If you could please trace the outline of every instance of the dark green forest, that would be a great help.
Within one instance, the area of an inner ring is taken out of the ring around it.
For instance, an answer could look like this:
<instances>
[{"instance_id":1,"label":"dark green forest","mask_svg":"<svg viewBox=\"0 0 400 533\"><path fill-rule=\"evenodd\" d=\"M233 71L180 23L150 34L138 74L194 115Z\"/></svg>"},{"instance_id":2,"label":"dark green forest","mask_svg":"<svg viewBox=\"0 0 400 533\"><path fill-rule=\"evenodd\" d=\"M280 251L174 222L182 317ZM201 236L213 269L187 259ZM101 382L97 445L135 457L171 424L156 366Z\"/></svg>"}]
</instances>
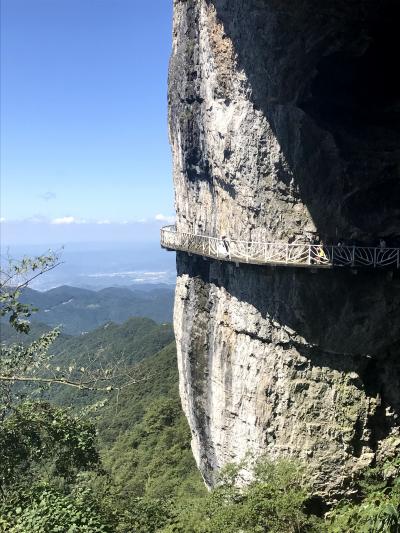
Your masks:
<instances>
[{"instance_id":1,"label":"dark green forest","mask_svg":"<svg viewBox=\"0 0 400 533\"><path fill-rule=\"evenodd\" d=\"M228 465L220 474L220 483L211 491L207 490L195 465L190 446L190 432L180 405L175 345L171 325L158 324L147 318L131 318L122 325L108 323L87 334L74 336L49 332L48 326L36 324L29 327L25 321L30 311L18 301L18 294L2 290L2 318L1 376L1 407L0 430L0 532L72 532L169 533L346 532L399 532L400 492L399 460L365 471L359 480L359 492L356 498L324 508L316 506L307 465L285 460L273 462L261 457L255 464L253 482L244 486L239 483L241 465ZM117 364L124 371L106 387L80 387L87 363L92 358L99 365ZM17 382L16 377L28 375L40 381ZM52 377L58 378L55 383L41 382ZM69 374L63 374L63 368L70 366Z\"/></svg>"}]
</instances>

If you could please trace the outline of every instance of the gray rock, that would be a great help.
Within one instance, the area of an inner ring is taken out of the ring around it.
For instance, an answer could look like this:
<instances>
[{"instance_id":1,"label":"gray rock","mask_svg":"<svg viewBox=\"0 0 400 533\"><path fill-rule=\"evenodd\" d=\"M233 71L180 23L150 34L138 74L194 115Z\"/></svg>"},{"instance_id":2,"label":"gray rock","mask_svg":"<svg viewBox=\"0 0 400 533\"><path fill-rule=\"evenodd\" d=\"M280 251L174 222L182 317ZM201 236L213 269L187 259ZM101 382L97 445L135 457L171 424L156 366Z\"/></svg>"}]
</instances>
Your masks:
<instances>
[{"instance_id":1,"label":"gray rock","mask_svg":"<svg viewBox=\"0 0 400 533\"><path fill-rule=\"evenodd\" d=\"M175 0L172 56L169 83L169 123L173 156L178 230L250 240L298 242L317 237L323 242L356 241L374 244L379 237L396 240L400 234L399 123L399 94L395 79L395 26L398 8L394 2L332 0L328 2L281 0ZM178 351L182 402L192 430L194 454L207 484L213 485L220 467L247 454L298 457L311 466L317 490L329 500L352 490L352 479L362 467L400 452L400 281L397 273L391 279L384 272L335 270L311 274L308 270L234 265L177 253L178 276L174 320Z\"/></svg>"}]
</instances>

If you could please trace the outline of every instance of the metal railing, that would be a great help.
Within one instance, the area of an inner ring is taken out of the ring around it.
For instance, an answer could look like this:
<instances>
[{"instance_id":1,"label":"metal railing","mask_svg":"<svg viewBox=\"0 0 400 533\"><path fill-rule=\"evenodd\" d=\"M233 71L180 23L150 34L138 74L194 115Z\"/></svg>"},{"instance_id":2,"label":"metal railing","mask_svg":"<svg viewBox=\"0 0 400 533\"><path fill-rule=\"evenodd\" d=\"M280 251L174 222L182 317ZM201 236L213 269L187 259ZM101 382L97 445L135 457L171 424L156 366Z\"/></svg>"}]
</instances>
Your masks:
<instances>
[{"instance_id":1,"label":"metal railing","mask_svg":"<svg viewBox=\"0 0 400 533\"><path fill-rule=\"evenodd\" d=\"M234 240L182 232L177 232L175 226L167 226L161 229L161 246L166 249L183 251L211 258L239 263L264 264L328 268L337 266L354 268L359 267L380 268L385 267L400 268L400 248L339 245L331 246L327 245L274 243Z\"/></svg>"}]
</instances>

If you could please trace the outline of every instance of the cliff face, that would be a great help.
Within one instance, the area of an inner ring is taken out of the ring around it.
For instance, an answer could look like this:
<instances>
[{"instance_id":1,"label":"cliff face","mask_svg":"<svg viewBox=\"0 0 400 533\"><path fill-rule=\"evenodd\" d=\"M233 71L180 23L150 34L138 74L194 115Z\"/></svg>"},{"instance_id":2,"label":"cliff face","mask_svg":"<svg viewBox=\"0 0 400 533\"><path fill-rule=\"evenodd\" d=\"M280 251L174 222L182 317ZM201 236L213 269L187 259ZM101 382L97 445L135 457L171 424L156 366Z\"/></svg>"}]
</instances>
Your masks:
<instances>
[{"instance_id":1,"label":"cliff face","mask_svg":"<svg viewBox=\"0 0 400 533\"><path fill-rule=\"evenodd\" d=\"M328 2L281 0L174 0L173 52L170 67L169 105L178 230L250 240L295 242L318 236L325 242L350 241L374 243L381 237L394 242L400 233L399 124L399 86L396 77L396 22L400 13L396 2L332 0ZM400 278L385 272L311 271L221 263L177 253L178 278L174 318L179 360L181 397L193 434L193 450L206 482L212 486L219 467L250 452L274 457L297 456L315 466L315 482L320 492L332 497L349 489L355 470L400 451Z\"/></svg>"}]
</instances>

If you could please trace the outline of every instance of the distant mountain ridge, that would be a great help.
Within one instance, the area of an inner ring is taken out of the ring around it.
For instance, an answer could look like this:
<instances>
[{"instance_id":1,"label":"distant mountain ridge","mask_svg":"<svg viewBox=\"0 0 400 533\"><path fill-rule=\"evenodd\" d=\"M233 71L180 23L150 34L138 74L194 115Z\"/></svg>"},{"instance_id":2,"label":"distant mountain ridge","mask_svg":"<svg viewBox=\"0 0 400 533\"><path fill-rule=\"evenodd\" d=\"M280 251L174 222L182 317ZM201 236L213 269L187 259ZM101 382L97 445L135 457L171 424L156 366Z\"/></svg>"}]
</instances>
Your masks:
<instances>
[{"instance_id":1,"label":"distant mountain ridge","mask_svg":"<svg viewBox=\"0 0 400 533\"><path fill-rule=\"evenodd\" d=\"M39 322L53 327L61 325L63 333L74 335L90 331L109 322L120 324L132 317L147 317L159 323L172 322L172 316L174 292L173 287L157 288L145 290L115 287L106 288L97 291L64 285L42 292L29 288L24 289L21 296L21 302L31 304L39 310L32 317L32 322Z\"/></svg>"}]
</instances>

